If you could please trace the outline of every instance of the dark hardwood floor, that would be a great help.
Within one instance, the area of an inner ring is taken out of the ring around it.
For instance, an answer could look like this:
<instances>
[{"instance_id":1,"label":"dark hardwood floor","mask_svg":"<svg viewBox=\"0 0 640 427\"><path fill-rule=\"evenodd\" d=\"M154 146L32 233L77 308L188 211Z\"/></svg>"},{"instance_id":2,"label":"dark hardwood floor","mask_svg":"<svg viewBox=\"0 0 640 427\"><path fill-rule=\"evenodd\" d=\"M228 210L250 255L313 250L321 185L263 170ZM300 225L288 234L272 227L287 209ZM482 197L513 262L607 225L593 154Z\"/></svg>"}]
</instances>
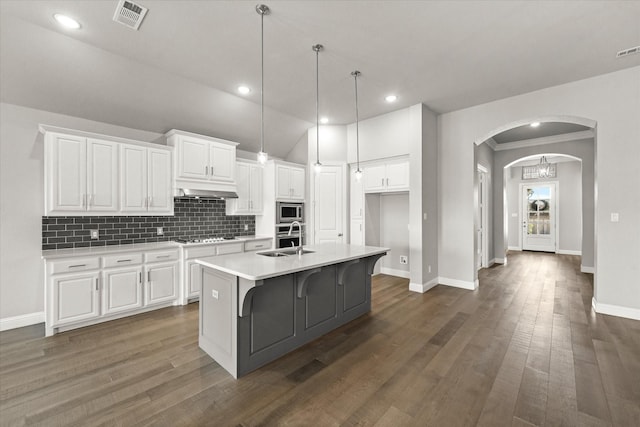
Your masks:
<instances>
[{"instance_id":1,"label":"dark hardwood floor","mask_svg":"<svg viewBox=\"0 0 640 427\"><path fill-rule=\"evenodd\" d=\"M508 264L480 271L480 290L473 292L439 285L424 295L407 291L407 280L381 275L373 279L373 312L236 381L197 347L197 304L165 309L45 338L42 324L0 333L0 425L88 426L93 425L231 426L272 425L310 426L357 425L394 426L543 426L640 426L640 322L596 314L591 311L592 277L579 272L579 257L538 253L511 253Z\"/></svg>"}]
</instances>

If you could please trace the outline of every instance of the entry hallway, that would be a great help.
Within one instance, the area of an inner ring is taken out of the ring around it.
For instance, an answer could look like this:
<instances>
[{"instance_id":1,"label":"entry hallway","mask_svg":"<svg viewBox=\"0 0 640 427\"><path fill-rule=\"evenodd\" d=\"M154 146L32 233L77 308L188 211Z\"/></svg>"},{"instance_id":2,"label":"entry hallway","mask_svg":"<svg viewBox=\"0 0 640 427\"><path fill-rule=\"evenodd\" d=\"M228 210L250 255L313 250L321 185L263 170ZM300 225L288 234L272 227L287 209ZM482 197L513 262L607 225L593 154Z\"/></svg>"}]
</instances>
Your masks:
<instances>
[{"instance_id":1,"label":"entry hallway","mask_svg":"<svg viewBox=\"0 0 640 427\"><path fill-rule=\"evenodd\" d=\"M470 426L591 425L640 426L640 322L596 314L591 311L592 276L579 273L579 257L538 253L510 253L508 265L481 270L479 291L473 292L439 285L425 294L409 293L407 280L383 275L373 278L373 311L369 314L236 381L197 347L197 304L174 307L45 338L42 324L0 333L0 425L155 425L168 426L191 425L231 426L268 425L321 426L341 425L412 426Z\"/></svg>"}]
</instances>

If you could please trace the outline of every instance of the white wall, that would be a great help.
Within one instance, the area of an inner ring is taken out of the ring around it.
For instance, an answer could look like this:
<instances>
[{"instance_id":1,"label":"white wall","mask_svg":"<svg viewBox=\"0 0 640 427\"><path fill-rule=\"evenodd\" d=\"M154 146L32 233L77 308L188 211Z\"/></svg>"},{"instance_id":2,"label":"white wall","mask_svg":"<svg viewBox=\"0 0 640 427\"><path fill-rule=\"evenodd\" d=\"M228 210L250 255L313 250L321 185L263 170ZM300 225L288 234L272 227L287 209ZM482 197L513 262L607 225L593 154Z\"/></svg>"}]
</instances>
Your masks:
<instances>
[{"instance_id":1,"label":"white wall","mask_svg":"<svg viewBox=\"0 0 640 427\"><path fill-rule=\"evenodd\" d=\"M640 66L627 69L445 114L439 117L439 159L441 170L439 177L440 212L439 263L440 274L466 282L474 282L473 210L474 141L483 141L507 127L524 124L534 120L545 121L567 117L597 124L596 166L597 200L596 212L595 301L597 309L640 318L640 222L637 217L640 210L640 197L637 167L640 155ZM609 219L612 212L619 213L619 222L613 223Z\"/></svg>"},{"instance_id":2,"label":"white wall","mask_svg":"<svg viewBox=\"0 0 640 427\"><path fill-rule=\"evenodd\" d=\"M579 254L582 250L582 169L580 161L575 160L571 161L563 161L556 164L557 172L557 178L545 179L522 180L522 166L514 166L507 168L506 175L507 201L508 247L519 247L522 230L521 225L523 218L519 217L520 201L520 183L530 185L539 182L551 182L556 181L558 185L558 212L557 225L559 233L557 247L558 253L568 253Z\"/></svg>"},{"instance_id":3,"label":"white wall","mask_svg":"<svg viewBox=\"0 0 640 427\"><path fill-rule=\"evenodd\" d=\"M0 107L0 320L4 322L19 316L41 316L44 309L43 263L41 259L42 219L44 208L43 146L43 135L38 132L38 124L45 124L69 128L150 142L164 139L161 134L154 133L116 126L38 110L2 103ZM40 321L44 321L43 315Z\"/></svg>"},{"instance_id":4,"label":"white wall","mask_svg":"<svg viewBox=\"0 0 640 427\"><path fill-rule=\"evenodd\" d=\"M402 276L409 277L409 266L412 261L409 257L410 252L409 243L409 239L410 233L408 228L409 222L409 193L395 194L382 195L380 198L380 246L387 247L391 249L386 256L381 259L382 272L390 274L398 273ZM401 264L399 259L400 255L408 257L409 264ZM390 269L393 271L385 271L385 269Z\"/></svg>"},{"instance_id":5,"label":"white wall","mask_svg":"<svg viewBox=\"0 0 640 427\"><path fill-rule=\"evenodd\" d=\"M416 130L411 128L411 114L410 107L396 111L359 122L360 162L410 154L412 149L411 143L412 133ZM348 163L356 163L356 129L355 124L349 124L347 128L348 145L347 158Z\"/></svg>"}]
</instances>

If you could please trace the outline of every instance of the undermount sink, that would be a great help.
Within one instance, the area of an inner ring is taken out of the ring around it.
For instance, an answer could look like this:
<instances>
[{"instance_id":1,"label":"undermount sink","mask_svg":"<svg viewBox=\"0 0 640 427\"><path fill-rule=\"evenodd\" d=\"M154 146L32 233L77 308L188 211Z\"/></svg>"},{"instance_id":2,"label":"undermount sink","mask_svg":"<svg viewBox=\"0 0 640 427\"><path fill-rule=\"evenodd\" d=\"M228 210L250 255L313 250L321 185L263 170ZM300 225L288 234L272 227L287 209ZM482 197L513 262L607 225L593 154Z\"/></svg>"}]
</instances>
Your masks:
<instances>
[{"instance_id":1,"label":"undermount sink","mask_svg":"<svg viewBox=\"0 0 640 427\"><path fill-rule=\"evenodd\" d=\"M291 248L293 249L278 250L265 252L259 252L256 254L269 257L284 257L298 254L295 248ZM301 254L313 253L314 251L303 249Z\"/></svg>"}]
</instances>

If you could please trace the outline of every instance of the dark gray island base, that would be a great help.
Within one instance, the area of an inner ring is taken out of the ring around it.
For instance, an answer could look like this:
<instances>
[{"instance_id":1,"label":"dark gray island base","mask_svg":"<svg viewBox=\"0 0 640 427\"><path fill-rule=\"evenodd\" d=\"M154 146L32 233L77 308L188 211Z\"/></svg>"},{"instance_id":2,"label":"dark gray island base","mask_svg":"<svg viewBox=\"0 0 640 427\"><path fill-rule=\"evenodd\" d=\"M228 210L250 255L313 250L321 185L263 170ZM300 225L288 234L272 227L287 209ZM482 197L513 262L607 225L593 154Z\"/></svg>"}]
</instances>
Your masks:
<instances>
[{"instance_id":1,"label":"dark gray island base","mask_svg":"<svg viewBox=\"0 0 640 427\"><path fill-rule=\"evenodd\" d=\"M266 261L274 264L274 275L281 269L284 274L263 278L256 276L243 277L227 272L223 266L201 262L202 286L200 305L199 346L236 378L240 377L317 338L336 328L349 322L371 310L371 277L376 261L386 254L386 248L358 247L347 248L368 249L359 255L348 249L351 259L325 264L331 261L325 254L329 247L313 246L319 254L292 255L288 260ZM259 258L247 261L265 262ZM324 264L307 268L315 264Z\"/></svg>"}]
</instances>

